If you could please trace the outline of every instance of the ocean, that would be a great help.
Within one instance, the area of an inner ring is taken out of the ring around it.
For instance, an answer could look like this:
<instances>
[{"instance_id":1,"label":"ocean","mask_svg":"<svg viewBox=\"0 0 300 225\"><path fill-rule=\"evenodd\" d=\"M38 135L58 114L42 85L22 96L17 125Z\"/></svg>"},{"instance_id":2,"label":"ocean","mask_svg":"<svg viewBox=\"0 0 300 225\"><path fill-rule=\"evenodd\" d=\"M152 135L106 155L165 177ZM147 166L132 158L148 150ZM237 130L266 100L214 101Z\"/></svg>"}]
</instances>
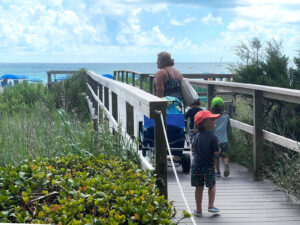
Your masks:
<instances>
[{"instance_id":1,"label":"ocean","mask_svg":"<svg viewBox=\"0 0 300 225\"><path fill-rule=\"evenodd\" d=\"M47 80L47 70L78 70L82 68L93 71L99 74L113 74L113 70L129 70L144 73L155 73L157 69L156 63L0 63L0 76L6 74L23 75L27 75L30 77L38 78L42 79L46 84ZM230 73L228 68L231 63L217 63L207 62L209 63L201 62L197 63L193 62L189 63L178 62L173 66L176 68L182 73ZM59 75L56 76L59 77Z\"/></svg>"}]
</instances>

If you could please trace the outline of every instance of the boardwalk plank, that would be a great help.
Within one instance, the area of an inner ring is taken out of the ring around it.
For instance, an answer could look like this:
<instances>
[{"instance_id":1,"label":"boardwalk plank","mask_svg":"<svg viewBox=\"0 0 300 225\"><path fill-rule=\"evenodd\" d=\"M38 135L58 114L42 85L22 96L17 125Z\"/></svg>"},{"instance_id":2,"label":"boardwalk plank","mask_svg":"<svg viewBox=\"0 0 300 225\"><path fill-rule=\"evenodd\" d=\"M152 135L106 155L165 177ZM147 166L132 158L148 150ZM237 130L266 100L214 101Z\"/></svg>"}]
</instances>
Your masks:
<instances>
[{"instance_id":1,"label":"boardwalk plank","mask_svg":"<svg viewBox=\"0 0 300 225\"><path fill-rule=\"evenodd\" d=\"M221 209L221 213L217 217L207 212L208 198L207 188L205 188L202 206L203 206L203 218L195 218L196 224L225 224L254 225L258 224L267 225L280 225L278 224L293 225L300 225L300 205L288 202L283 192L275 189L276 188L271 182L267 180L256 182L253 181L252 174L248 172L246 168L236 164L231 164L231 175L227 178L222 177L217 179L217 190L215 204ZM186 208L171 168L168 168L168 186L169 200L174 201L174 205L178 213L174 221L178 221L181 217L182 213ZM190 185L190 175L182 173L181 168L177 168L178 175L189 206L192 210L196 208L194 194L195 188ZM184 219L178 224L192 224L191 219Z\"/></svg>"}]
</instances>

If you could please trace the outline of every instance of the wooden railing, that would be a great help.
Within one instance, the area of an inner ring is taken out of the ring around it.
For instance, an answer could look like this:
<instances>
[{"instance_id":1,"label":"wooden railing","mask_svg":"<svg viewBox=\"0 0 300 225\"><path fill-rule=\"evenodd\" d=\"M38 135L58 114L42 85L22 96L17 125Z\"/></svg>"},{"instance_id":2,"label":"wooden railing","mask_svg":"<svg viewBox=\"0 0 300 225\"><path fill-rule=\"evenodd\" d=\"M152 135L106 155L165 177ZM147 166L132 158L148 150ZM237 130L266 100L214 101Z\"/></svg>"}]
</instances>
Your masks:
<instances>
[{"instance_id":1,"label":"wooden railing","mask_svg":"<svg viewBox=\"0 0 300 225\"><path fill-rule=\"evenodd\" d=\"M48 86L50 86L52 82L52 75L61 74L72 75L76 73L78 71L60 71L54 70L51 70L47 71Z\"/></svg>"},{"instance_id":2,"label":"wooden railing","mask_svg":"<svg viewBox=\"0 0 300 225\"><path fill-rule=\"evenodd\" d=\"M296 90L283 88L249 84L231 82L209 81L191 80L190 78L190 83L194 86L202 87L207 88L208 92L207 96L208 100L208 108L210 108L210 103L212 99L217 91L222 92L226 91L232 93L251 95L253 98L253 110L252 114L253 122L253 126L246 124L236 120L231 119L232 126L238 129L249 133L253 135L253 158L254 180L262 180L262 165L263 143L263 139L300 153L300 142L278 135L268 131L263 130L263 102L264 98L272 99L277 100L293 103L300 104L300 90Z\"/></svg>"},{"instance_id":3,"label":"wooden railing","mask_svg":"<svg viewBox=\"0 0 300 225\"><path fill-rule=\"evenodd\" d=\"M133 128L138 126L138 122L134 118L134 112L137 111L146 116L155 120L154 134L155 156L155 172L158 177L157 185L160 190L160 194L164 195L167 199L167 159L166 144L163 133L162 125L160 121L160 111L162 114L165 121L166 115L166 108L167 102L164 100L148 93L140 89L99 75L91 71L87 71L88 79L88 98L90 109L93 115L94 127L97 127L97 118L99 118L99 106L102 108L110 124L116 131L120 129L120 123L125 121L119 121L123 109L119 109L120 101L125 101L126 107L125 113L126 129L122 129L128 141L133 141L135 136ZM142 153L139 153L143 164L150 169L154 168L143 158ZM138 146L135 146L135 147L138 152Z\"/></svg>"},{"instance_id":4,"label":"wooden railing","mask_svg":"<svg viewBox=\"0 0 300 225\"><path fill-rule=\"evenodd\" d=\"M281 136L265 130L263 130L263 99L265 98L278 100L293 103L300 104L300 91L291 89L248 84L232 82L216 81L215 78L230 80L233 76L233 74L182 74L186 78L194 78L189 80L193 87L205 88L207 92L202 94L207 94L207 108L210 108L211 100L219 93L231 95L234 94L245 94L253 97L253 126L241 122L233 119L231 121L232 126L240 130L244 131L253 135L253 156L254 180L262 180L262 165L263 139L292 150L300 153L300 142ZM114 79L129 83L128 76L131 74L133 78L135 78L137 74L139 77L140 88L143 89L143 81L147 78L150 84L149 87L149 93L153 93L153 86L154 76L150 74L146 74L130 71L118 71L114 71ZM135 79L132 79L132 86L135 81ZM199 78L207 79L205 80L199 80Z\"/></svg>"},{"instance_id":5,"label":"wooden railing","mask_svg":"<svg viewBox=\"0 0 300 225\"><path fill-rule=\"evenodd\" d=\"M114 80L118 80L124 83L130 84L129 83L130 78L132 86L136 86L137 82L137 79L139 82L139 87L140 89L144 89L144 83L146 80L149 84L149 87L148 92L153 94L154 92L154 74L135 72L136 71L120 70L116 70L113 75L114 79ZM184 78L197 79L217 80L216 79L224 80L228 79L231 80L233 76L233 74L213 74L203 73L201 74L182 74ZM139 77L138 78L138 79L135 78Z\"/></svg>"}]
</instances>

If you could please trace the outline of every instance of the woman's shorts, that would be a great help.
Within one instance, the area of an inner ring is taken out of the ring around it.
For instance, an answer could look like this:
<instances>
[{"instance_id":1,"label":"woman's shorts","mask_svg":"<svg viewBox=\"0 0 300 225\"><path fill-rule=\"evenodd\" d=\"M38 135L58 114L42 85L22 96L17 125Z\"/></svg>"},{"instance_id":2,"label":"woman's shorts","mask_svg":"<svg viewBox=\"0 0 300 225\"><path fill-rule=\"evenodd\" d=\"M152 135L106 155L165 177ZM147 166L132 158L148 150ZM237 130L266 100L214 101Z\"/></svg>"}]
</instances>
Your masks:
<instances>
[{"instance_id":1,"label":"woman's shorts","mask_svg":"<svg viewBox=\"0 0 300 225\"><path fill-rule=\"evenodd\" d=\"M215 185L215 168L198 167L194 165L192 165L191 174L191 185L195 187L203 187L205 183L206 187L211 188Z\"/></svg>"}]
</instances>

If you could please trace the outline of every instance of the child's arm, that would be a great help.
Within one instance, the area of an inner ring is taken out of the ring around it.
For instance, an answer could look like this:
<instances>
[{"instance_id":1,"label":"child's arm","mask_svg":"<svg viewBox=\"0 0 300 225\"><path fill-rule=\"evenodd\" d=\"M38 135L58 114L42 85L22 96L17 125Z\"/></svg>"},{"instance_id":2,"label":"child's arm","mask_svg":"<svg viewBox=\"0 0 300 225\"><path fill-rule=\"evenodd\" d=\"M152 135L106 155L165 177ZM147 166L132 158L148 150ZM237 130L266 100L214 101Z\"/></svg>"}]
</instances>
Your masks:
<instances>
[{"instance_id":1,"label":"child's arm","mask_svg":"<svg viewBox=\"0 0 300 225\"><path fill-rule=\"evenodd\" d=\"M212 146L215 158L216 157L218 157L221 152L219 145L219 142L217 137L215 135L215 139L213 141Z\"/></svg>"},{"instance_id":2,"label":"child's arm","mask_svg":"<svg viewBox=\"0 0 300 225\"><path fill-rule=\"evenodd\" d=\"M221 151L220 147L219 150L215 152L214 153L215 158L218 158L221 152Z\"/></svg>"}]
</instances>

